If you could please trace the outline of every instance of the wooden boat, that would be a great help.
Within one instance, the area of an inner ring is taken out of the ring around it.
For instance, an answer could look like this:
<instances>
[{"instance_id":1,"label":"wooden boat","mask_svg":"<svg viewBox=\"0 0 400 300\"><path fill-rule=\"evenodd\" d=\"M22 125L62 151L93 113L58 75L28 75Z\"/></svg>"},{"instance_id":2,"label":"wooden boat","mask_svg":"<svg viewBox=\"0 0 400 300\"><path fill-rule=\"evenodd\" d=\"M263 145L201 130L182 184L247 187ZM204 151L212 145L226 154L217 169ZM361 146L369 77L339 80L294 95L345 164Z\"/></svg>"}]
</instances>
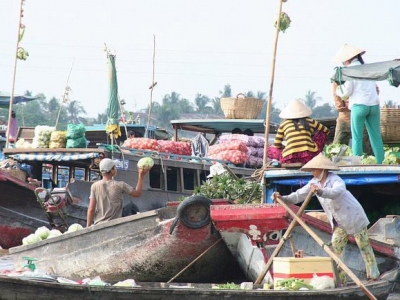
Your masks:
<instances>
[{"instance_id":1,"label":"wooden boat","mask_svg":"<svg viewBox=\"0 0 400 300\"><path fill-rule=\"evenodd\" d=\"M4 276L0 276L1 300L15 300L13 299L25 300L32 299L32 295L40 295L40 299L47 300L57 299L62 300L76 299L87 300L96 299L100 300L119 299L129 299L154 300L158 299L169 300L183 299L187 300L208 299L212 300L227 299L233 300L252 299L264 299L285 300L289 299L304 300L314 299L323 300L350 299L367 299L357 286L349 286L341 288L323 290L301 291L269 290L260 289L262 286L254 286L252 290L229 289L216 289L214 284L184 284L148 283L139 283L139 287L90 286L86 285L64 284L53 282L46 282L35 280L26 280ZM383 300L388 298L391 285L388 281L377 281L375 282L366 284L367 288L375 295L377 300Z\"/></svg>"},{"instance_id":2,"label":"wooden boat","mask_svg":"<svg viewBox=\"0 0 400 300\"><path fill-rule=\"evenodd\" d=\"M9 249L10 254L16 266L24 265L24 257L31 257L37 259L36 267L50 274L76 279L99 276L106 281L116 281L132 278L138 281L168 281L186 267L185 271L176 278L175 282L203 282L243 278L243 275L233 257L220 238L220 234L212 228L209 216L209 208L211 201L203 197L193 196L179 204L122 218L85 228L76 232L68 233L32 244L15 247ZM195 260L194 265L187 266ZM201 258L196 260L202 254Z\"/></svg>"}]
</instances>

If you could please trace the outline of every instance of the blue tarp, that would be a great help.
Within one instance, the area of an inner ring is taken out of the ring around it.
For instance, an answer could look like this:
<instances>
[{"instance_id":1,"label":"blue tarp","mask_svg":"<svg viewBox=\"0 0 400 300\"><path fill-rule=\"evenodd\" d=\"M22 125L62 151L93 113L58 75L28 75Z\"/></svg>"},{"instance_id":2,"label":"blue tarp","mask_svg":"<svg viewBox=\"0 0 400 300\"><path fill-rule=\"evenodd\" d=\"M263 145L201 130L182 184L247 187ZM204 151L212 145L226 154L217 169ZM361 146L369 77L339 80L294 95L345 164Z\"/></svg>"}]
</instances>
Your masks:
<instances>
[{"instance_id":1,"label":"blue tarp","mask_svg":"<svg viewBox=\"0 0 400 300\"><path fill-rule=\"evenodd\" d=\"M100 153L92 152L94 153L73 153L55 152L57 153L48 152L48 153L18 154L11 155L14 159L22 161L68 161L83 160L95 158L100 157Z\"/></svg>"}]
</instances>

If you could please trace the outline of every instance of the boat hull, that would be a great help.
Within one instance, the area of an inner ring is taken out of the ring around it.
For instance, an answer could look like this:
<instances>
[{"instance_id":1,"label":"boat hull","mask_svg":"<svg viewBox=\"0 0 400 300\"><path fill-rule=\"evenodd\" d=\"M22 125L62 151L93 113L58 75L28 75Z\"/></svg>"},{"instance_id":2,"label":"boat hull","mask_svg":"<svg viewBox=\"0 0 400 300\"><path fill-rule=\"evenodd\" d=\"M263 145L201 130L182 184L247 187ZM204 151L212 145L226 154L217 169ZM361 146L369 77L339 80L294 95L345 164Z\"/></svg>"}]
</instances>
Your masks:
<instances>
[{"instance_id":1,"label":"boat hull","mask_svg":"<svg viewBox=\"0 0 400 300\"><path fill-rule=\"evenodd\" d=\"M354 299L368 299L360 288L355 286L317 291L298 291L268 290L256 289L257 287L251 290L234 290L218 289L212 288L212 284L188 284L184 287L175 284L155 283L149 285L145 283L139 283L141 287L132 287L92 286L54 283L50 282L30 281L0 276L0 288L2 292L0 296L0 300L28 300L32 299L32 295L40 295L40 299L45 300L51 300L55 299L62 300L76 299L87 300L97 299L102 300L116 299L123 300L139 299L144 300L176 300L180 299L191 300L206 299L211 300L228 299L232 300L255 299L264 299L285 300L289 299L304 300L316 299L321 300ZM368 283L365 285L378 300L383 300L388 298L390 289L392 284L387 281L378 281L380 282Z\"/></svg>"},{"instance_id":2,"label":"boat hull","mask_svg":"<svg viewBox=\"0 0 400 300\"><path fill-rule=\"evenodd\" d=\"M98 276L107 281L117 281L132 278L138 281L168 281L184 269L186 270L173 281L180 282L204 282L225 280L244 277L235 260L221 239L219 232L213 230L211 223L201 228L196 229L188 228L179 221L174 225L177 207L171 206L164 208L114 220L60 236L42 241L35 244L10 248L10 253L16 266L22 265L26 256L38 259L36 266L50 274L59 275L70 278L79 279ZM200 254L205 254L193 264L188 267Z\"/></svg>"}]
</instances>

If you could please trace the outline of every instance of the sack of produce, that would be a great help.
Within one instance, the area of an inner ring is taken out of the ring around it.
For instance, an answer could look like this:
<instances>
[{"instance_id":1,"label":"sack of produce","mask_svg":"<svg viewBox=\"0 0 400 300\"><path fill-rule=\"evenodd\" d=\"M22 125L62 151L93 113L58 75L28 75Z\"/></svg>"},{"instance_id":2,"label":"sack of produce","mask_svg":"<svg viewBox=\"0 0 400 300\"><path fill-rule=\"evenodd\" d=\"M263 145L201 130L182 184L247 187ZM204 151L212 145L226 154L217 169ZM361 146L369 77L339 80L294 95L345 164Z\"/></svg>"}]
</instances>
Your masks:
<instances>
[{"instance_id":1,"label":"sack of produce","mask_svg":"<svg viewBox=\"0 0 400 300\"><path fill-rule=\"evenodd\" d=\"M52 132L55 131L55 127L39 125L35 127L34 133L34 137L32 141L32 147L35 148L49 148L50 141L51 135Z\"/></svg>"},{"instance_id":2,"label":"sack of produce","mask_svg":"<svg viewBox=\"0 0 400 300\"><path fill-rule=\"evenodd\" d=\"M159 146L157 142L157 140L148 138L130 138L132 139L128 139L123 143L122 147L145 150L154 151L159 151Z\"/></svg>"},{"instance_id":3,"label":"sack of produce","mask_svg":"<svg viewBox=\"0 0 400 300\"><path fill-rule=\"evenodd\" d=\"M52 131L50 141L49 148L55 149L53 148L65 148L66 146L66 140L67 140L66 136L67 132L65 131Z\"/></svg>"},{"instance_id":4,"label":"sack of produce","mask_svg":"<svg viewBox=\"0 0 400 300\"><path fill-rule=\"evenodd\" d=\"M73 139L69 139L68 137L66 144L66 148L87 148L87 140L85 136L82 137Z\"/></svg>"},{"instance_id":5,"label":"sack of produce","mask_svg":"<svg viewBox=\"0 0 400 300\"><path fill-rule=\"evenodd\" d=\"M190 156L192 151L191 148L191 144L187 142L172 141L164 140L158 140L157 142L159 147L159 151L161 152L175 154L181 155Z\"/></svg>"},{"instance_id":6,"label":"sack of produce","mask_svg":"<svg viewBox=\"0 0 400 300\"><path fill-rule=\"evenodd\" d=\"M67 132L66 137L69 139L74 139L79 138L85 136L85 132L86 130L83 124L68 124L67 127Z\"/></svg>"}]
</instances>

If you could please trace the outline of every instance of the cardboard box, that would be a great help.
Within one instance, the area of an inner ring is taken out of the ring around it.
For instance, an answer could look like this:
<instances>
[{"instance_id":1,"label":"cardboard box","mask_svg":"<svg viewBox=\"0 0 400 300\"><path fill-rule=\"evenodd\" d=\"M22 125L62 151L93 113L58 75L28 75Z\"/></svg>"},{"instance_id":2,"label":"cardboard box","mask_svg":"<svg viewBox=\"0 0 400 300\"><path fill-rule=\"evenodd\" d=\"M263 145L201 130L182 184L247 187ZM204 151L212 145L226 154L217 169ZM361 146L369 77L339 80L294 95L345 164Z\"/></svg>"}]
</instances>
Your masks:
<instances>
[{"instance_id":1,"label":"cardboard box","mask_svg":"<svg viewBox=\"0 0 400 300\"><path fill-rule=\"evenodd\" d=\"M332 265L332 259L329 257L305 257L301 258L287 257L274 257L273 260L273 266L274 288L279 280L291 278L303 279L305 283L309 283L312 278L314 274L321 276L325 275L334 278L334 275Z\"/></svg>"}]
</instances>

